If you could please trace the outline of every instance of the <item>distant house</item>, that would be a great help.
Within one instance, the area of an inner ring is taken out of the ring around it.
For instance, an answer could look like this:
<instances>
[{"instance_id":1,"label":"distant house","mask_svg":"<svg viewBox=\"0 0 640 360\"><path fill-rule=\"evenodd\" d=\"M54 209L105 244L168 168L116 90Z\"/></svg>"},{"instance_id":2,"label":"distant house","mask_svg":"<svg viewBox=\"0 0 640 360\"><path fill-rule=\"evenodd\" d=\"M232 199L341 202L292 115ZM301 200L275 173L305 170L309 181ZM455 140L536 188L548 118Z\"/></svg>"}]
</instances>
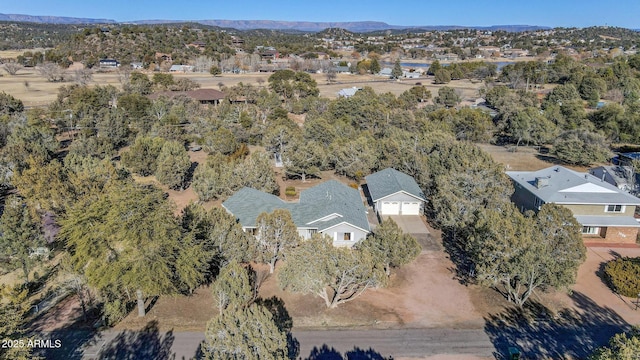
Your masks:
<instances>
[{"instance_id":1,"label":"distant house","mask_svg":"<svg viewBox=\"0 0 640 360\"><path fill-rule=\"evenodd\" d=\"M171 65L169 72L181 72L185 73L188 72L192 72L194 68L194 66L188 65L181 65L177 64L175 65Z\"/></svg>"},{"instance_id":2,"label":"distant house","mask_svg":"<svg viewBox=\"0 0 640 360\"><path fill-rule=\"evenodd\" d=\"M142 62L132 62L131 65L132 69L143 69L144 67Z\"/></svg>"},{"instance_id":3,"label":"distant house","mask_svg":"<svg viewBox=\"0 0 640 360\"><path fill-rule=\"evenodd\" d=\"M261 60L265 61L268 60L274 60L278 58L279 54L277 50L273 47L259 46L257 46L256 49L257 54L260 56Z\"/></svg>"},{"instance_id":4,"label":"distant house","mask_svg":"<svg viewBox=\"0 0 640 360\"><path fill-rule=\"evenodd\" d=\"M172 58L171 54L156 52L155 55L156 60L157 60L161 62L167 61L168 62L172 62Z\"/></svg>"},{"instance_id":5,"label":"distant house","mask_svg":"<svg viewBox=\"0 0 640 360\"><path fill-rule=\"evenodd\" d=\"M338 97L349 98L355 95L355 93L362 89L355 87L351 87L353 88L346 88L342 89L337 93Z\"/></svg>"},{"instance_id":6,"label":"distant house","mask_svg":"<svg viewBox=\"0 0 640 360\"><path fill-rule=\"evenodd\" d=\"M555 166L533 172L519 171L506 172L514 184L515 190L512 196L512 201L523 211L529 210L538 211L544 203L554 203L570 209L576 219L582 226L583 239L588 242L625 243L635 243L640 225L634 216L636 209L640 204L640 199L621 190L600 178L587 173L581 173L559 166Z\"/></svg>"},{"instance_id":7,"label":"distant house","mask_svg":"<svg viewBox=\"0 0 640 360\"><path fill-rule=\"evenodd\" d=\"M195 48L202 51L203 50L205 49L206 45L206 43L201 41L195 41L186 45L188 46L186 47Z\"/></svg>"},{"instance_id":8,"label":"distant house","mask_svg":"<svg viewBox=\"0 0 640 360\"><path fill-rule=\"evenodd\" d=\"M225 94L223 92L213 89L201 89L203 88L189 91L166 91L158 92L148 95L148 99L155 100L159 98L164 97L171 99L178 97L183 96L193 99L197 101L201 104L210 104L217 105L225 98Z\"/></svg>"},{"instance_id":9,"label":"distant house","mask_svg":"<svg viewBox=\"0 0 640 360\"><path fill-rule=\"evenodd\" d=\"M632 167L628 166L600 166L589 170L590 174L614 186L623 191L631 193L635 191L636 185L638 183Z\"/></svg>"},{"instance_id":10,"label":"distant house","mask_svg":"<svg viewBox=\"0 0 640 360\"><path fill-rule=\"evenodd\" d=\"M100 60L99 61L99 66L102 68L116 68L120 66L120 64L117 60L113 59L102 59Z\"/></svg>"},{"instance_id":11,"label":"distant house","mask_svg":"<svg viewBox=\"0 0 640 360\"><path fill-rule=\"evenodd\" d=\"M274 195L250 188L245 187L237 192L222 204L227 211L237 218L244 230L255 234L257 228L256 221L259 215L264 212L270 213L277 209L284 209L289 210L300 235L305 239L309 239L314 233L322 233L332 238L334 246L349 247L364 239L370 231L369 225L362 199L358 190L349 187L335 180L330 180L301 192L299 202L286 202Z\"/></svg>"},{"instance_id":12,"label":"distant house","mask_svg":"<svg viewBox=\"0 0 640 360\"><path fill-rule=\"evenodd\" d=\"M426 201L425 196L413 177L391 168L390 167L365 177L367 188L376 211L380 215L420 215Z\"/></svg>"},{"instance_id":13,"label":"distant house","mask_svg":"<svg viewBox=\"0 0 640 360\"><path fill-rule=\"evenodd\" d=\"M619 153L617 157L618 158L614 158L614 163L616 163L616 161L619 165L626 166L632 166L635 159L636 160L640 160L640 152L627 152L625 153Z\"/></svg>"},{"instance_id":14,"label":"distant house","mask_svg":"<svg viewBox=\"0 0 640 360\"><path fill-rule=\"evenodd\" d=\"M451 53L447 53L445 54L436 54L435 56L436 60L441 61L448 61L446 62L453 61L457 61L459 60L459 56L457 54Z\"/></svg>"},{"instance_id":15,"label":"distant house","mask_svg":"<svg viewBox=\"0 0 640 360\"><path fill-rule=\"evenodd\" d=\"M403 71L403 76L404 78L413 79L419 78L422 75L418 72L414 71Z\"/></svg>"},{"instance_id":16,"label":"distant house","mask_svg":"<svg viewBox=\"0 0 640 360\"><path fill-rule=\"evenodd\" d=\"M380 71L377 75L382 76L391 77L392 75L392 69L390 68L386 67L381 70Z\"/></svg>"},{"instance_id":17,"label":"distant house","mask_svg":"<svg viewBox=\"0 0 640 360\"><path fill-rule=\"evenodd\" d=\"M337 66L335 67L336 73L351 73L351 70L349 66Z\"/></svg>"}]
</instances>

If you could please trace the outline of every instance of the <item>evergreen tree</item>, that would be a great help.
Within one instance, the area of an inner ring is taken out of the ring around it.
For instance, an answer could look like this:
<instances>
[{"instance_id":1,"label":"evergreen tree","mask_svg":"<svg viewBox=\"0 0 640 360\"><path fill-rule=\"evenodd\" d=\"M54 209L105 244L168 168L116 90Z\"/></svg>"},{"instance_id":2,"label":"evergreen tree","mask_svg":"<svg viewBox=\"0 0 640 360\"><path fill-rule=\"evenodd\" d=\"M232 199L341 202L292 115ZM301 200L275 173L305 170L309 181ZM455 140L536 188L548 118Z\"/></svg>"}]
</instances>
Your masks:
<instances>
[{"instance_id":1,"label":"evergreen tree","mask_svg":"<svg viewBox=\"0 0 640 360\"><path fill-rule=\"evenodd\" d=\"M382 268L378 266L377 261L369 252L343 248L334 247L331 239L316 233L310 240L305 241L298 247L291 252L284 267L278 275L279 286L283 289L305 294L312 294L323 299L328 308L334 308L341 304L355 299L368 289L385 284L387 278Z\"/></svg>"},{"instance_id":2,"label":"evergreen tree","mask_svg":"<svg viewBox=\"0 0 640 360\"><path fill-rule=\"evenodd\" d=\"M248 307L231 309L212 319L208 324L205 333L205 339L202 344L202 349L205 359L216 360L285 360L288 354L287 341L287 333L283 330L279 329L273 318L272 314L265 307L254 304Z\"/></svg>"},{"instance_id":3,"label":"evergreen tree","mask_svg":"<svg viewBox=\"0 0 640 360\"><path fill-rule=\"evenodd\" d=\"M62 221L60 235L65 240L74 266L83 268L89 284L99 289L106 297L110 297L114 301L110 305L122 309L121 304L126 304L134 293L138 304L138 315L145 316L145 297L176 293L183 285L183 278L193 279L193 274L184 272L190 267L184 266L176 268L177 261L183 248L180 229L169 203L165 200L161 191L147 187L143 187L130 183L118 183L106 189L96 197L82 199L71 207ZM203 260L207 253L201 252L191 253L188 259L196 268Z\"/></svg>"},{"instance_id":4,"label":"evergreen tree","mask_svg":"<svg viewBox=\"0 0 640 360\"><path fill-rule=\"evenodd\" d=\"M276 262L283 259L288 253L300 243L300 236L289 211L282 209L277 209L270 213L261 213L256 220L259 261L270 265L270 273L274 272Z\"/></svg>"},{"instance_id":5,"label":"evergreen tree","mask_svg":"<svg viewBox=\"0 0 640 360\"><path fill-rule=\"evenodd\" d=\"M157 159L156 172L156 178L163 184L173 189L182 189L185 184L187 174L191 166L191 162L188 154L182 144L176 141L166 141L162 147Z\"/></svg>"},{"instance_id":6,"label":"evergreen tree","mask_svg":"<svg viewBox=\"0 0 640 360\"><path fill-rule=\"evenodd\" d=\"M29 279L29 274L35 264L42 260L40 256L36 256L32 255L33 251L37 248L45 245L39 222L23 201L17 195L10 195L6 200L4 210L0 220L0 252L7 260L12 269L21 269L26 283Z\"/></svg>"},{"instance_id":7,"label":"evergreen tree","mask_svg":"<svg viewBox=\"0 0 640 360\"><path fill-rule=\"evenodd\" d=\"M357 249L369 252L375 260L381 262L387 275L390 275L391 268L396 268L409 263L415 259L420 253L421 247L413 236L409 234L404 234L392 218L387 218L375 229L373 233L364 240L356 245Z\"/></svg>"},{"instance_id":8,"label":"evergreen tree","mask_svg":"<svg viewBox=\"0 0 640 360\"><path fill-rule=\"evenodd\" d=\"M212 290L215 304L219 311L220 317L226 311L232 311L247 307L254 298L251 281L249 274L250 269L246 269L236 261L232 261L221 269L220 273L212 285Z\"/></svg>"},{"instance_id":9,"label":"evergreen tree","mask_svg":"<svg viewBox=\"0 0 640 360\"><path fill-rule=\"evenodd\" d=\"M396 59L394 66L391 73L391 78L394 79L399 79L402 75L403 73L401 65L399 59Z\"/></svg>"}]
</instances>

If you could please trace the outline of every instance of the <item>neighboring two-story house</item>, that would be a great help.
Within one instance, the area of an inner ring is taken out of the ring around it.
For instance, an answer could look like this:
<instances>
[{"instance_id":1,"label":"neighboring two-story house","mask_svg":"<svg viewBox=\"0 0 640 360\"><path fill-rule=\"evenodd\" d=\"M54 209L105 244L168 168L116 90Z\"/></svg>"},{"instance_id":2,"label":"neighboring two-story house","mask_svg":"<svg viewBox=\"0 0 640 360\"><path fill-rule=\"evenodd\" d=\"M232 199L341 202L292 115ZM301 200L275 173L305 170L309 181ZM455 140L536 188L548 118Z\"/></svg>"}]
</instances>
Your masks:
<instances>
[{"instance_id":1,"label":"neighboring two-story house","mask_svg":"<svg viewBox=\"0 0 640 360\"><path fill-rule=\"evenodd\" d=\"M555 166L537 171L511 171L506 174L512 179L515 189L512 200L521 211L531 210L538 211L544 203L553 203L564 206L572 211L576 219L582 226L583 239L587 242L628 243L635 243L640 225L634 216L636 209L640 204L640 199L625 192L599 178L587 173L581 173L559 166Z\"/></svg>"},{"instance_id":2,"label":"neighboring two-story house","mask_svg":"<svg viewBox=\"0 0 640 360\"><path fill-rule=\"evenodd\" d=\"M332 238L334 246L352 247L356 243L364 239L370 231L369 224L364 206L363 200L358 190L351 188L335 180L330 180L301 192L299 202L286 202L274 195L250 188L245 187L237 192L222 204L227 211L236 217L246 232L255 232L257 217L264 212L270 213L277 209L285 209L289 210L301 236L307 240L315 233L322 233Z\"/></svg>"}]
</instances>

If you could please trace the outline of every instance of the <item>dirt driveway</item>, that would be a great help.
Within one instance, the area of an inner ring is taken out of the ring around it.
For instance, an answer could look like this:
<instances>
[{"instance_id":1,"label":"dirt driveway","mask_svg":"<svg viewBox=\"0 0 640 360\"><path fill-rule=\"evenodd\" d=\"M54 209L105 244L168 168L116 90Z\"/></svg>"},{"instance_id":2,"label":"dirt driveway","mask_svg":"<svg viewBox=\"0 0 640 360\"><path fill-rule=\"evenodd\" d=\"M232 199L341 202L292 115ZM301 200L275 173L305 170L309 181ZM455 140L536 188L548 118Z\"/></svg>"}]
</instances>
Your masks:
<instances>
[{"instance_id":1,"label":"dirt driveway","mask_svg":"<svg viewBox=\"0 0 640 360\"><path fill-rule=\"evenodd\" d=\"M601 307L611 309L629 324L636 324L640 323L640 309L636 309L635 302L638 300L615 295L603 280L602 268L605 263L618 257L640 257L640 248L619 248L587 247L587 260L579 268L576 284L572 288L573 291L580 292L591 299L595 303Z\"/></svg>"}]
</instances>

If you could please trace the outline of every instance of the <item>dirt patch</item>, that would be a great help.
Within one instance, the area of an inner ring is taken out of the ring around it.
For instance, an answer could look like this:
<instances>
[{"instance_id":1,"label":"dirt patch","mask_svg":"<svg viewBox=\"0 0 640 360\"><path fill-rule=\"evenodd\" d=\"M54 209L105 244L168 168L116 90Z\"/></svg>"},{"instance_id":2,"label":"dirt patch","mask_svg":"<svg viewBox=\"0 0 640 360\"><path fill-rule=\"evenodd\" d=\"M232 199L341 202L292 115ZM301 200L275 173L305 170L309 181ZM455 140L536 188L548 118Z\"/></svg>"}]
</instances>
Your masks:
<instances>
[{"instance_id":1,"label":"dirt patch","mask_svg":"<svg viewBox=\"0 0 640 360\"><path fill-rule=\"evenodd\" d=\"M82 316L82 311L80 303L76 296L69 296L57 304L46 313L35 318L30 327L30 330L37 331L47 332L72 326L77 329L80 328L92 328L91 320L85 322Z\"/></svg>"},{"instance_id":2,"label":"dirt patch","mask_svg":"<svg viewBox=\"0 0 640 360\"><path fill-rule=\"evenodd\" d=\"M126 318L114 327L114 330L120 330L129 329L136 330L144 328L149 322L154 320L158 322L160 331L203 331L206 327L208 321L217 314L217 310L213 305L213 296L209 287L203 286L194 291L193 295L160 296L149 310L145 316L141 318L137 316L137 310L132 311Z\"/></svg>"}]
</instances>

